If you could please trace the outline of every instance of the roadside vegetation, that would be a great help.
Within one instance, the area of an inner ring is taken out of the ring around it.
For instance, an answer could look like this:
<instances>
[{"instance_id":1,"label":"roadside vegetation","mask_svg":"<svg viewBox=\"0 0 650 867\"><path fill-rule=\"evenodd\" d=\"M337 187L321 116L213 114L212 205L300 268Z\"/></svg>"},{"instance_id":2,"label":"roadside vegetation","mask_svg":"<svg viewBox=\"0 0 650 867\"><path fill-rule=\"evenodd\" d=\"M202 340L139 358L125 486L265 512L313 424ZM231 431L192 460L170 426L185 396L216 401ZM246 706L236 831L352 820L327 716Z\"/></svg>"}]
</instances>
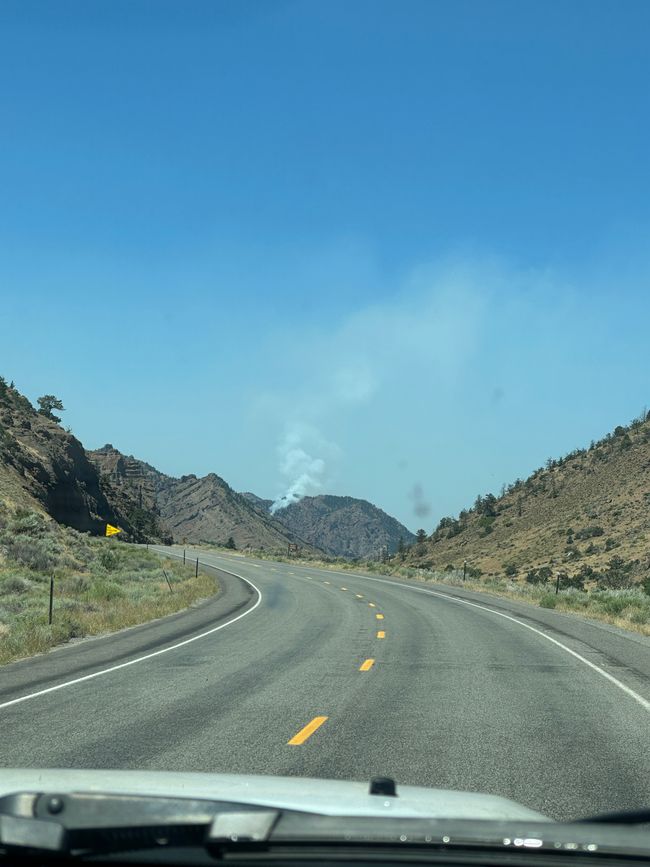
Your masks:
<instances>
[{"instance_id":1,"label":"roadside vegetation","mask_svg":"<svg viewBox=\"0 0 650 867\"><path fill-rule=\"evenodd\" d=\"M184 566L175 559L165 560L145 549L116 540L93 538L57 524L36 511L20 508L14 511L0 505L0 664L39 653L71 640L114 631L176 612L216 593L219 586L214 578L200 574L196 578L193 565ZM53 617L49 625L50 578L54 578Z\"/></svg>"}]
</instances>

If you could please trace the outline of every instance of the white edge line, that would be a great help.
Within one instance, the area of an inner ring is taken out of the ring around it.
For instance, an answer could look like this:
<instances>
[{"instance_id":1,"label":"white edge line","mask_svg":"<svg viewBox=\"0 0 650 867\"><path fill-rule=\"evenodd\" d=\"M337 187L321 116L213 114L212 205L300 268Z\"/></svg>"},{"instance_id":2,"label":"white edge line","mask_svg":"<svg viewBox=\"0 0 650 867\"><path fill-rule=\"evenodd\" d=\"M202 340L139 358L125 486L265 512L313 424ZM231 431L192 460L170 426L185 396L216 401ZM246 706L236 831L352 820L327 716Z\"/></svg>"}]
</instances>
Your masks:
<instances>
[{"instance_id":1,"label":"white edge line","mask_svg":"<svg viewBox=\"0 0 650 867\"><path fill-rule=\"evenodd\" d=\"M357 573L334 570L318 570L322 575L329 574L335 574L354 577L398 587L439 597L457 603L481 609L510 621L540 636L583 663L622 691L639 704L645 710L650 712L650 702L625 684L594 663L556 639L542 631L510 615L503 613L484 605L427 588L414 586L397 581L362 575Z\"/></svg>"},{"instance_id":2,"label":"white edge line","mask_svg":"<svg viewBox=\"0 0 650 867\"><path fill-rule=\"evenodd\" d=\"M508 620L535 633L563 650L587 666L617 687L640 705L645 710L650 712L650 702L642 696L603 669L561 642L542 631L514 617L495 610L487 606L427 588L413 586L397 581L362 575L349 572L345 573L334 570L327 570L324 574L354 575L354 577L398 587L439 597L457 603L484 610L490 613Z\"/></svg>"},{"instance_id":3,"label":"white edge line","mask_svg":"<svg viewBox=\"0 0 650 867\"><path fill-rule=\"evenodd\" d=\"M43 689L0 704L0 710L38 697L47 694L87 681L142 662L177 649L214 633L236 622L254 611L260 604L262 600L262 594L258 587L248 579L235 573L217 566L211 567L243 580L252 587L258 593L258 599L252 607L228 621L197 635L170 646L102 670ZM169 552L164 552L169 555L181 558L181 555ZM202 565L210 567L211 564L203 563Z\"/></svg>"},{"instance_id":4,"label":"white edge line","mask_svg":"<svg viewBox=\"0 0 650 867\"><path fill-rule=\"evenodd\" d=\"M363 579L401 587L430 595L434 595L453 602L484 610L517 624L531 631L549 641L575 658L616 686L633 699L647 711L650 711L650 702L609 673L567 646L544 632L516 618L493 609L488 606L436 591L425 588L417 587L374 577L359 575Z\"/></svg>"}]
</instances>

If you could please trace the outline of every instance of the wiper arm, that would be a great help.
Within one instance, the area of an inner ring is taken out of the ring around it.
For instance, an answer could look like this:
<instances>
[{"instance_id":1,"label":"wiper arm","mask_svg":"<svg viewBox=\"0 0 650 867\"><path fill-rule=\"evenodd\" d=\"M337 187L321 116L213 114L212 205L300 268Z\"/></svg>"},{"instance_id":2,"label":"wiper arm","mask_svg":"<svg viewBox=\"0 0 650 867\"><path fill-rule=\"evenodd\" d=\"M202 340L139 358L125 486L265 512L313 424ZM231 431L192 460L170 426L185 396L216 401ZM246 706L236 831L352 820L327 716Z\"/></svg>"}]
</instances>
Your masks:
<instances>
[{"instance_id":1,"label":"wiper arm","mask_svg":"<svg viewBox=\"0 0 650 867\"><path fill-rule=\"evenodd\" d=\"M151 797L84 794L49 794L22 793L0 798L0 851L29 854L34 852L70 855L94 855L164 847L200 847L210 851L226 843L258 845L267 839L281 812L277 810L227 802Z\"/></svg>"},{"instance_id":2,"label":"wiper arm","mask_svg":"<svg viewBox=\"0 0 650 867\"><path fill-rule=\"evenodd\" d=\"M635 810L619 811L600 814L578 820L579 822L584 823L621 824L639 824L650 823L650 808L643 808Z\"/></svg>"},{"instance_id":3,"label":"wiper arm","mask_svg":"<svg viewBox=\"0 0 650 867\"><path fill-rule=\"evenodd\" d=\"M188 848L220 859L250 851L281 854L289 850L317 848L356 850L398 848L402 850L426 847L431 857L453 850L467 850L552 853L556 851L643 854L646 858L649 850L647 833L640 827L615 828L616 824L637 825L650 821L649 809L598 816L575 823L555 823L526 820L478 820L426 817L328 815L224 801L84 793L65 794L23 793L0 798L0 862L30 861L35 855L43 862L69 857L88 857L148 850Z\"/></svg>"}]
</instances>

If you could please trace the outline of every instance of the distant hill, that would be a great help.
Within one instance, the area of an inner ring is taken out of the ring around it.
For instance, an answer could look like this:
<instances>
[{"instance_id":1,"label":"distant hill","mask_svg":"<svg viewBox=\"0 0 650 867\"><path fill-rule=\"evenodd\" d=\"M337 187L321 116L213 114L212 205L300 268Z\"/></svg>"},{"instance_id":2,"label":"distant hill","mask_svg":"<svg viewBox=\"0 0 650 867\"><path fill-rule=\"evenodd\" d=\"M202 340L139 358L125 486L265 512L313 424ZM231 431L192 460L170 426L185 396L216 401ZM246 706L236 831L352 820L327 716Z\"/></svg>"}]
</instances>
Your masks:
<instances>
[{"instance_id":1,"label":"distant hill","mask_svg":"<svg viewBox=\"0 0 650 867\"><path fill-rule=\"evenodd\" d=\"M237 493L214 472L199 478L192 474L177 479L130 455L125 455L111 445L87 452L80 441L49 416L36 410L27 399L0 377L0 501L10 507L34 508L80 531L103 534L107 522L121 527L125 538L134 541L179 541L225 544L232 538L236 547L283 552L291 542L308 551L355 558L378 555L384 545L389 552L396 550L400 536L407 545L414 539L406 528L366 501L348 497L312 496L273 515L269 514L270 501Z\"/></svg>"},{"instance_id":2,"label":"distant hill","mask_svg":"<svg viewBox=\"0 0 650 867\"><path fill-rule=\"evenodd\" d=\"M285 527L303 538L312 545L331 555L349 558L377 558L384 546L389 554L397 551L400 540L408 547L416 538L405 526L366 500L343 496L319 495L305 498L275 512L274 519ZM251 493L246 493L242 495L267 513L272 501L262 499Z\"/></svg>"},{"instance_id":3,"label":"distant hill","mask_svg":"<svg viewBox=\"0 0 650 867\"><path fill-rule=\"evenodd\" d=\"M36 411L27 398L0 378L0 502L12 508L23 507L47 513L58 522L92 534L103 534L107 522L121 527L131 539L159 538L159 529L154 515L148 515L138 526L139 510L137 501L126 491L115 491L109 480L103 478L87 456L82 444L55 421Z\"/></svg>"},{"instance_id":4,"label":"distant hill","mask_svg":"<svg viewBox=\"0 0 650 867\"><path fill-rule=\"evenodd\" d=\"M89 457L101 473L117 489L127 491L131 497L140 500L145 508L159 512L162 523L178 542L225 544L231 536L236 547L284 551L290 542L306 546L304 541L270 516L262 513L243 496L234 491L223 479L213 473L200 477L189 475L177 478L166 475L143 461L124 455L108 443L102 448L89 452Z\"/></svg>"},{"instance_id":5,"label":"distant hill","mask_svg":"<svg viewBox=\"0 0 650 867\"><path fill-rule=\"evenodd\" d=\"M528 573L545 567L590 581L606 574L614 585L622 586L647 577L650 569L650 419L642 417L625 427L620 426L602 440L557 459L551 459L524 481L518 479L507 487L500 496L489 494L479 497L471 508L462 511L458 517L444 518L429 538L411 548L404 559L408 564L437 569L460 568L465 560L469 566L490 575L507 575L515 580L524 580Z\"/></svg>"}]
</instances>

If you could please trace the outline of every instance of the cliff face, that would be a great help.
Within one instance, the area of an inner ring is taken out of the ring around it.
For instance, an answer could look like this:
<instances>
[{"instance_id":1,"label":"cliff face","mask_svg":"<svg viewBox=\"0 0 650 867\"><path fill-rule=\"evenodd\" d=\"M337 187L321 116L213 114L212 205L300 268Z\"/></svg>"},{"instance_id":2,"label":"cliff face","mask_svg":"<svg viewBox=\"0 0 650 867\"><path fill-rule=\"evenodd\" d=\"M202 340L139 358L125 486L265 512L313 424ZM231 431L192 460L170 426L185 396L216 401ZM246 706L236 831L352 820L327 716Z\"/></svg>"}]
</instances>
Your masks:
<instances>
[{"instance_id":1,"label":"cliff face","mask_svg":"<svg viewBox=\"0 0 650 867\"><path fill-rule=\"evenodd\" d=\"M131 456L124 456L110 444L89 453L90 458L114 489L121 491L142 503L142 508L159 515L161 523L177 542L225 544L231 537L237 548L250 548L270 550L285 550L289 542L306 545L296 534L276 521L266 512L259 510L244 497L236 492L218 475L211 473L203 477L192 475L175 478L160 472L150 465Z\"/></svg>"},{"instance_id":2,"label":"cliff face","mask_svg":"<svg viewBox=\"0 0 650 867\"><path fill-rule=\"evenodd\" d=\"M47 513L58 522L72 527L80 531L99 535L103 533L107 522L121 527L132 538L138 538L139 534L129 515L130 501L114 497L110 484L105 484L96 468L88 458L82 444L56 422L36 411L24 396L0 379L0 498L9 505L36 508Z\"/></svg>"}]
</instances>

